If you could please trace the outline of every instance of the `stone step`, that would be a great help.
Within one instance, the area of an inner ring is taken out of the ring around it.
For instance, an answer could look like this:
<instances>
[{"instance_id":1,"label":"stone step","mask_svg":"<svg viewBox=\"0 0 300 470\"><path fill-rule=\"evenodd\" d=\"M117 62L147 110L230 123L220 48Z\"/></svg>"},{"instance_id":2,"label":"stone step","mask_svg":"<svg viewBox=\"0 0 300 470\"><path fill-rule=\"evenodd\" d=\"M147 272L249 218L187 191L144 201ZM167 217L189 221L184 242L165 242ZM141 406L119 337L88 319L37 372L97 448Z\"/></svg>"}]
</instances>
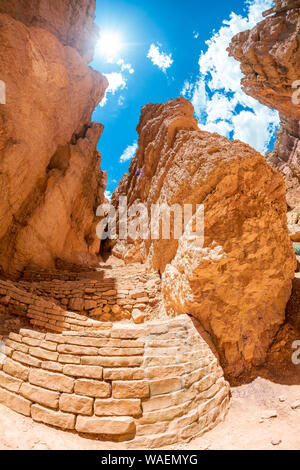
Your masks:
<instances>
[{"instance_id":1,"label":"stone step","mask_svg":"<svg viewBox=\"0 0 300 470\"><path fill-rule=\"evenodd\" d=\"M167 443L183 441L198 433L205 426L211 426L214 420L224 415L224 410L229 406L222 403L229 395L229 389L217 360L203 340L195 341L197 333L189 317L183 316L177 319L141 325L124 326L116 325L103 330L74 332L69 331L62 334L43 333L27 329L9 335L6 348L9 355L0 367L0 402L15 411L44 424L85 435L93 435L100 439L134 442L137 446L142 442L150 448ZM169 350L170 354L153 357L147 356L148 345L154 336L171 334L179 328L183 329L190 344L188 351L179 351L176 355L168 337L163 348L159 346L151 348L160 354ZM149 362L155 360L155 365Z\"/></svg>"}]
</instances>

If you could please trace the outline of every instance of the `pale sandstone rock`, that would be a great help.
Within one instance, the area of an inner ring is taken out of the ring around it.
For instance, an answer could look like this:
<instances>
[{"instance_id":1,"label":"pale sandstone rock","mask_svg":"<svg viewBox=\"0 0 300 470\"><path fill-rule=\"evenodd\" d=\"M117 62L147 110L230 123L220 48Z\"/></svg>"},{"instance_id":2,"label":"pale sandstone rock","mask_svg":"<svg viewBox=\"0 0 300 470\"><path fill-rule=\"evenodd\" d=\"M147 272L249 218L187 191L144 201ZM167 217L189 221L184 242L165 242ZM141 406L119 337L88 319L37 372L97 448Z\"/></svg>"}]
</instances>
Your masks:
<instances>
[{"instance_id":1,"label":"pale sandstone rock","mask_svg":"<svg viewBox=\"0 0 300 470\"><path fill-rule=\"evenodd\" d=\"M104 381L105 380L136 380L143 379L144 377L144 373L143 369L139 368L127 368L123 367L125 368L104 369L103 374Z\"/></svg>"},{"instance_id":2,"label":"pale sandstone rock","mask_svg":"<svg viewBox=\"0 0 300 470\"><path fill-rule=\"evenodd\" d=\"M261 418L263 419L267 419L276 418L278 414L276 410L265 410L262 415Z\"/></svg>"},{"instance_id":3,"label":"pale sandstone rock","mask_svg":"<svg viewBox=\"0 0 300 470\"><path fill-rule=\"evenodd\" d=\"M25 381L28 379L29 369L29 368L22 365L15 361L10 359L6 359L3 365L3 371L8 374L12 376L20 379Z\"/></svg>"},{"instance_id":4,"label":"pale sandstone rock","mask_svg":"<svg viewBox=\"0 0 300 470\"><path fill-rule=\"evenodd\" d=\"M29 375L28 381L33 385L56 391L63 392L72 393L74 386L74 380L71 378L61 374L49 372L45 370L31 369Z\"/></svg>"},{"instance_id":5,"label":"pale sandstone rock","mask_svg":"<svg viewBox=\"0 0 300 470\"><path fill-rule=\"evenodd\" d=\"M90 380L78 379L75 383L75 388L74 390L76 394L82 395L86 395L90 397L102 398L111 397L111 386L109 383L96 381L97 380Z\"/></svg>"},{"instance_id":6,"label":"pale sandstone rock","mask_svg":"<svg viewBox=\"0 0 300 470\"><path fill-rule=\"evenodd\" d=\"M295 242L300 242L300 204L299 207L294 209L287 214L288 226L290 234L291 240Z\"/></svg>"},{"instance_id":7,"label":"pale sandstone rock","mask_svg":"<svg viewBox=\"0 0 300 470\"><path fill-rule=\"evenodd\" d=\"M298 400L291 404L291 408L294 409L299 409L300 407L300 400Z\"/></svg>"},{"instance_id":8,"label":"pale sandstone rock","mask_svg":"<svg viewBox=\"0 0 300 470\"><path fill-rule=\"evenodd\" d=\"M137 309L133 309L132 314L132 318L134 322L134 323L139 324L139 323L143 323L145 319L145 314L140 310L136 308Z\"/></svg>"},{"instance_id":9,"label":"pale sandstone rock","mask_svg":"<svg viewBox=\"0 0 300 470\"><path fill-rule=\"evenodd\" d=\"M32 401L51 408L58 408L59 398L59 393L34 386L27 383L23 383L20 389L19 393L24 397Z\"/></svg>"},{"instance_id":10,"label":"pale sandstone rock","mask_svg":"<svg viewBox=\"0 0 300 470\"><path fill-rule=\"evenodd\" d=\"M94 379L102 379L103 371L102 367L85 365L66 365L63 369L64 374L76 377L82 377Z\"/></svg>"},{"instance_id":11,"label":"pale sandstone rock","mask_svg":"<svg viewBox=\"0 0 300 470\"><path fill-rule=\"evenodd\" d=\"M9 391L15 392L19 392L20 387L22 383L22 380L11 376L1 371L0 374L0 387L2 387L8 390Z\"/></svg>"},{"instance_id":12,"label":"pale sandstone rock","mask_svg":"<svg viewBox=\"0 0 300 470\"><path fill-rule=\"evenodd\" d=\"M58 361L63 364L80 364L81 361L79 356L76 356L64 354L60 354L58 358Z\"/></svg>"},{"instance_id":13,"label":"pale sandstone rock","mask_svg":"<svg viewBox=\"0 0 300 470\"><path fill-rule=\"evenodd\" d=\"M70 46L74 48L88 61L92 59L94 52L94 46L99 33L98 28L94 22L95 14L96 0L73 0L69 1L65 0L31 0L30 3L25 0L2 0L0 6L0 13L5 13L29 26L33 26L45 29L50 32L58 38L62 44Z\"/></svg>"},{"instance_id":14,"label":"pale sandstone rock","mask_svg":"<svg viewBox=\"0 0 300 470\"><path fill-rule=\"evenodd\" d=\"M149 397L149 383L145 381L114 381L112 384L112 394L113 398L119 398L117 399L128 398L145 398Z\"/></svg>"},{"instance_id":15,"label":"pale sandstone rock","mask_svg":"<svg viewBox=\"0 0 300 470\"><path fill-rule=\"evenodd\" d=\"M177 391L182 389L183 385L182 381L180 377L176 377L172 378L166 378L158 380L154 380L150 382L150 390L151 396L162 395L168 393Z\"/></svg>"},{"instance_id":16,"label":"pale sandstone rock","mask_svg":"<svg viewBox=\"0 0 300 470\"><path fill-rule=\"evenodd\" d=\"M128 416L137 417L141 416L142 412L141 405L141 401L138 399L122 399L124 400L111 399L101 400L97 399L95 402L95 416Z\"/></svg>"},{"instance_id":17,"label":"pale sandstone rock","mask_svg":"<svg viewBox=\"0 0 300 470\"><path fill-rule=\"evenodd\" d=\"M33 420L54 426L58 427L64 430L71 430L75 428L75 423L76 417L72 414L59 412L44 408L41 406L33 404L31 408L31 416Z\"/></svg>"},{"instance_id":18,"label":"pale sandstone rock","mask_svg":"<svg viewBox=\"0 0 300 470\"><path fill-rule=\"evenodd\" d=\"M30 416L31 411L31 401L30 401L4 389L0 388L0 403L5 405L18 413L22 414L26 416Z\"/></svg>"},{"instance_id":19,"label":"pale sandstone rock","mask_svg":"<svg viewBox=\"0 0 300 470\"><path fill-rule=\"evenodd\" d=\"M39 360L31 356L18 351L14 351L11 358L27 366L40 367L42 361Z\"/></svg>"},{"instance_id":20,"label":"pale sandstone rock","mask_svg":"<svg viewBox=\"0 0 300 470\"><path fill-rule=\"evenodd\" d=\"M113 437L125 435L135 433L135 424L133 419L128 417L114 417L106 418L90 417L86 417L78 416L76 423L76 430L79 432L92 434L107 435Z\"/></svg>"},{"instance_id":21,"label":"pale sandstone rock","mask_svg":"<svg viewBox=\"0 0 300 470\"><path fill-rule=\"evenodd\" d=\"M59 407L60 411L78 414L81 415L86 415L91 416L93 413L93 399L91 398L84 397L73 395L65 394L61 394L59 401Z\"/></svg>"}]
</instances>

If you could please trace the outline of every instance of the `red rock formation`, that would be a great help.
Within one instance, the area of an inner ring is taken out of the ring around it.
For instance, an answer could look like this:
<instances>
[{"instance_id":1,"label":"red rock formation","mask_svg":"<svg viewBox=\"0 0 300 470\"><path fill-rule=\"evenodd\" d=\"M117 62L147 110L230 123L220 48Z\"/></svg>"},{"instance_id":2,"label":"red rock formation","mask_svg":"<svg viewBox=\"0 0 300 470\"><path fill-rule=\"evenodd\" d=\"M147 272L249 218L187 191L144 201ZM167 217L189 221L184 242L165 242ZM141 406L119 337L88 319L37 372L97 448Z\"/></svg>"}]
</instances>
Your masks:
<instances>
[{"instance_id":1,"label":"red rock formation","mask_svg":"<svg viewBox=\"0 0 300 470\"><path fill-rule=\"evenodd\" d=\"M234 37L228 50L231 55L241 62L241 69L245 76L242 81L245 92L272 108L279 110L281 121L273 151L266 154L267 161L274 167L278 168L284 177L287 189L286 196L288 208L292 209L288 214L288 225L291 239L295 242L299 241L300 228L299 224L300 202L300 121L300 49L299 45L300 29L300 0L275 0L275 7L263 14L265 19L259 23L250 31L243 32ZM299 279L295 277L293 287L293 292L286 311L286 321L279 330L267 355L266 364L273 377L283 377L291 383L299 379L299 370L292 364L291 355L293 342L299 338L299 325L296 320L299 315Z\"/></svg>"},{"instance_id":2,"label":"red rock formation","mask_svg":"<svg viewBox=\"0 0 300 470\"><path fill-rule=\"evenodd\" d=\"M98 27L94 24L96 0L29 0L1 0L0 7L0 13L5 13L28 26L33 26L45 29L57 37L63 45L68 45L76 49L84 59L88 62L92 59L94 52L94 48L98 33Z\"/></svg>"},{"instance_id":3,"label":"red rock formation","mask_svg":"<svg viewBox=\"0 0 300 470\"><path fill-rule=\"evenodd\" d=\"M266 19L257 24L251 31L244 31L234 37L228 50L230 55L241 62L241 69L245 76L241 81L245 92L257 99L262 103L279 111L281 115L281 125L277 138L275 149L267 158L281 170L285 176L288 190L287 195L288 205L292 208L300 205L300 129L299 125L300 115L300 96L299 91L300 81L300 49L299 45L300 27L300 0L276 0L274 8L265 13Z\"/></svg>"},{"instance_id":4,"label":"red rock formation","mask_svg":"<svg viewBox=\"0 0 300 470\"><path fill-rule=\"evenodd\" d=\"M95 30L92 24L94 1L33 1L28 9L28 1L1 1L0 10L0 79L6 83L6 105L0 105L0 184L1 190L0 213L0 265L5 272L14 273L31 263L46 267L52 267L57 257L73 262L91 262L99 251L99 241L96 237L95 230L96 223L95 214L96 207L104 200L105 176L100 169L101 157L95 148L104 126L90 123L92 112L104 95L108 82L102 75L88 67L86 61L91 49L85 45L90 31L92 37Z\"/></svg>"},{"instance_id":5,"label":"red rock formation","mask_svg":"<svg viewBox=\"0 0 300 470\"><path fill-rule=\"evenodd\" d=\"M116 205L119 195L127 195L130 207L135 202L178 204L205 204L204 247L198 246L198 240L189 239L184 235L178 240L163 240L118 242L113 251L128 260L139 259L147 262L162 274L163 291L167 313L173 315L187 313L196 317L211 336L218 351L227 375L234 378L247 373L264 362L268 349L285 317L285 306L290 296L295 267L295 258L287 230L285 192L285 185L280 174L269 166L263 156L244 143L237 141L230 142L224 137L199 130L192 106L184 97L161 104L150 104L143 107L138 127L139 145L136 156L131 163L128 175L124 177L113 197Z\"/></svg>"},{"instance_id":6,"label":"red rock formation","mask_svg":"<svg viewBox=\"0 0 300 470\"><path fill-rule=\"evenodd\" d=\"M283 175L287 186L287 192L286 196L288 207L291 209L300 208L300 122L295 120L287 119L282 116L280 127L277 133L277 138L274 146L274 150L266 154L266 158L269 163L279 169Z\"/></svg>"}]
</instances>

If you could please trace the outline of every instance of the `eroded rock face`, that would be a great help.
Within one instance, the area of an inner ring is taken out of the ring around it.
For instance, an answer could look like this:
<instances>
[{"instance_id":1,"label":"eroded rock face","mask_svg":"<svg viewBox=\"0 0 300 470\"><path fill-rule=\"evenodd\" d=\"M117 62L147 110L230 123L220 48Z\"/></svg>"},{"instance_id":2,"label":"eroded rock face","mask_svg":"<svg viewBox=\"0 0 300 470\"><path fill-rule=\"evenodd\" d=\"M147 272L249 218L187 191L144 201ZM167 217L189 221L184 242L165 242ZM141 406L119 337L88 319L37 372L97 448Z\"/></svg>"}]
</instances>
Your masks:
<instances>
[{"instance_id":1,"label":"eroded rock face","mask_svg":"<svg viewBox=\"0 0 300 470\"><path fill-rule=\"evenodd\" d=\"M257 24L253 29L239 33L233 38L229 48L229 54L241 63L241 69L245 76L242 81L245 92L254 97L264 104L279 111L283 115L294 120L300 120L300 107L292 101L292 96L295 91L292 87L294 81L299 80L300 60L299 36L300 32L300 0L294 0L286 3L290 4L283 10L279 9L281 2L276 2L278 6L278 12Z\"/></svg>"},{"instance_id":2,"label":"eroded rock face","mask_svg":"<svg viewBox=\"0 0 300 470\"><path fill-rule=\"evenodd\" d=\"M113 251L129 261L132 256L146 262L161 273L166 310L169 315L190 314L199 320L206 331L210 333L228 377L237 377L262 364L269 346L285 318L285 306L290 296L295 267L295 259L287 228L285 192L284 182L278 171L269 166L263 156L247 145L238 141L229 142L225 137L200 130L194 117L192 105L182 97L163 104L150 104L143 107L138 127L139 145L136 155L130 164L129 175L125 176L113 198L116 204L120 195L127 195L130 207L137 201L146 202L149 206L154 203L187 205L204 204L204 245L199 244L198 237L188 238L185 234L178 240L133 241L117 243ZM192 217L189 224L195 225Z\"/></svg>"},{"instance_id":3,"label":"eroded rock face","mask_svg":"<svg viewBox=\"0 0 300 470\"><path fill-rule=\"evenodd\" d=\"M98 27L94 24L96 0L29 0L1 0L0 7L0 13L5 13L28 26L33 26L45 29L55 35L63 45L68 45L76 49L86 61L92 60L95 44L98 34Z\"/></svg>"},{"instance_id":4,"label":"eroded rock face","mask_svg":"<svg viewBox=\"0 0 300 470\"><path fill-rule=\"evenodd\" d=\"M290 208L300 207L300 129L299 125L300 115L300 49L299 45L300 27L300 0L276 0L274 8L265 13L266 18L255 26L251 31L244 31L234 37L229 48L229 54L241 63L241 69L245 76L241 81L245 92L257 99L262 103L279 111L281 116L281 125L278 133L274 151L267 155L268 161L275 165L282 171L287 185L287 201Z\"/></svg>"},{"instance_id":5,"label":"eroded rock face","mask_svg":"<svg viewBox=\"0 0 300 470\"><path fill-rule=\"evenodd\" d=\"M300 121L295 121L282 117L280 127L277 133L277 138L274 146L274 150L266 154L266 158L269 163L279 169L283 175L287 186L287 192L286 196L288 207L291 209L300 208Z\"/></svg>"},{"instance_id":6,"label":"eroded rock face","mask_svg":"<svg viewBox=\"0 0 300 470\"><path fill-rule=\"evenodd\" d=\"M0 186L1 190L0 213L0 265L5 272L14 273L21 270L30 263L45 267L52 267L57 257L73 262L91 262L99 251L99 243L95 232L96 220L95 215L96 207L104 200L105 176L100 169L100 155L95 148L104 126L91 123L91 114L104 95L107 84L105 77L88 67L85 60L74 47L64 45L65 41L51 32L56 24L57 30L75 35L81 24L84 32L91 22L93 2L84 1L79 2L32 2L32 9L23 14L26 2L1 2L1 12L6 11L19 19L24 19L25 23L38 25L29 27L6 14L0 14L0 79L6 83L6 105L0 105ZM67 42L72 46L84 47L84 40L75 45L70 38ZM54 18L60 18L65 25L56 22ZM69 14L59 16L60 9Z\"/></svg>"},{"instance_id":7,"label":"eroded rock face","mask_svg":"<svg viewBox=\"0 0 300 470\"><path fill-rule=\"evenodd\" d=\"M192 196L193 186L190 175L198 167L199 163L195 161L195 153L185 154L182 148L185 139L198 135L198 122L193 116L193 108L190 102L182 97L162 104L148 104L142 108L140 119L137 129L139 136L139 146L135 157L130 164L129 175L125 174L119 186L113 195L112 202L117 201L120 196L127 196L129 206L139 202L147 202L148 206L164 202L171 206L173 203L184 202L181 198L183 194ZM156 242L128 240L131 243L118 242L113 251L115 255L121 257L127 262L140 261L145 262L147 258L154 269L163 272L166 265L175 255L177 248L177 240L160 240ZM213 146L213 137L210 142ZM149 252L153 252L153 257Z\"/></svg>"}]
</instances>

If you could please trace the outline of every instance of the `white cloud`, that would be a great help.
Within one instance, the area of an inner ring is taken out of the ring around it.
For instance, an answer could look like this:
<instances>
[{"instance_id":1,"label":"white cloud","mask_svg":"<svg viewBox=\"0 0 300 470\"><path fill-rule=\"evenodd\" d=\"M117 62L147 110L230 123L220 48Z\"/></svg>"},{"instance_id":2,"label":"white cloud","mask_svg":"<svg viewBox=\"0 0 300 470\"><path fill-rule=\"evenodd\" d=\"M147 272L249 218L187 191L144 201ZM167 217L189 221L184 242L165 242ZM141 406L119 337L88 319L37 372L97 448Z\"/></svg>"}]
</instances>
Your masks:
<instances>
[{"instance_id":1,"label":"white cloud","mask_svg":"<svg viewBox=\"0 0 300 470\"><path fill-rule=\"evenodd\" d=\"M159 46L152 44L151 43L147 56L152 62L155 66L156 65L165 73L168 68L173 64L172 54L167 54L162 51L160 51Z\"/></svg>"},{"instance_id":2,"label":"white cloud","mask_svg":"<svg viewBox=\"0 0 300 470\"><path fill-rule=\"evenodd\" d=\"M227 48L233 36L239 32L254 27L256 23L262 19L262 12L272 6L273 0L246 0L247 12L244 17L231 12L229 20L224 20L222 26L206 43L208 47L206 52L201 52L199 59L199 75L194 83L185 81L181 94L191 100L195 108L195 113L199 121L199 126L204 129L230 137L242 140L261 152L266 152L270 140L279 122L278 113L262 105L257 101L247 95L242 91L240 83L242 76L239 62L228 56Z\"/></svg>"},{"instance_id":3,"label":"white cloud","mask_svg":"<svg viewBox=\"0 0 300 470\"><path fill-rule=\"evenodd\" d=\"M112 195L111 191L107 190L105 190L104 193L105 198L108 199L109 203L111 200Z\"/></svg>"},{"instance_id":4,"label":"white cloud","mask_svg":"<svg viewBox=\"0 0 300 470\"><path fill-rule=\"evenodd\" d=\"M204 81L200 79L195 85L193 90L193 94L191 100L192 103L195 109L197 116L202 116L203 113L207 103L207 96L205 88L205 83Z\"/></svg>"},{"instance_id":5,"label":"white cloud","mask_svg":"<svg viewBox=\"0 0 300 470\"><path fill-rule=\"evenodd\" d=\"M134 72L134 70L131 64L126 64L124 60L122 58L117 61L117 66L118 64L121 68L122 73L123 71L127 71L131 74L135 73Z\"/></svg>"},{"instance_id":6,"label":"white cloud","mask_svg":"<svg viewBox=\"0 0 300 470\"><path fill-rule=\"evenodd\" d=\"M127 82L125 77L119 72L115 72L108 74L104 74L108 80L109 84L109 85L105 93L105 96L101 102L100 105L102 108L107 102L107 94L110 93L114 95L118 90L121 90L125 88Z\"/></svg>"},{"instance_id":7,"label":"white cloud","mask_svg":"<svg viewBox=\"0 0 300 470\"><path fill-rule=\"evenodd\" d=\"M107 98L106 93L99 105L100 107L104 107L105 106L107 102Z\"/></svg>"},{"instance_id":8,"label":"white cloud","mask_svg":"<svg viewBox=\"0 0 300 470\"><path fill-rule=\"evenodd\" d=\"M180 94L190 99L194 107L196 116L199 120L202 116L203 118L203 113L205 113L208 101L207 93L205 87L205 81L199 77L195 83L185 80L183 88Z\"/></svg>"},{"instance_id":9,"label":"white cloud","mask_svg":"<svg viewBox=\"0 0 300 470\"><path fill-rule=\"evenodd\" d=\"M132 75L135 71L130 63L126 63L123 58L114 59L116 58L112 58L107 60L107 62L117 64L120 68L120 72L115 72L104 74L109 81L109 85L107 89L104 97L100 104L101 107L105 106L108 100L107 94L111 93L112 96L117 92L125 88L127 84L127 79L124 74L125 73ZM120 96L118 99L118 105L121 106L123 105L125 100L124 96Z\"/></svg>"},{"instance_id":10,"label":"white cloud","mask_svg":"<svg viewBox=\"0 0 300 470\"><path fill-rule=\"evenodd\" d=\"M125 101L125 98L122 94L118 99L118 104L119 106L123 106Z\"/></svg>"},{"instance_id":11,"label":"white cloud","mask_svg":"<svg viewBox=\"0 0 300 470\"><path fill-rule=\"evenodd\" d=\"M127 146L120 158L120 162L122 163L131 160L132 158L135 154L137 150L138 146L138 145L136 141L131 145Z\"/></svg>"},{"instance_id":12,"label":"white cloud","mask_svg":"<svg viewBox=\"0 0 300 470\"><path fill-rule=\"evenodd\" d=\"M230 120L235 109L235 105L232 100L231 100L223 94L217 92L213 94L211 100L207 104L207 110L208 116L210 121L214 122L220 119L226 120Z\"/></svg>"},{"instance_id":13,"label":"white cloud","mask_svg":"<svg viewBox=\"0 0 300 470\"><path fill-rule=\"evenodd\" d=\"M194 84L189 82L188 80L185 80L183 87L180 93L181 95L186 96L190 96L193 90Z\"/></svg>"},{"instance_id":14,"label":"white cloud","mask_svg":"<svg viewBox=\"0 0 300 470\"><path fill-rule=\"evenodd\" d=\"M274 117L274 113L271 109L262 108L254 113L250 111L241 111L238 115L233 116L232 120L234 127L234 133L233 138L241 140L248 143L256 149L264 153L267 149L267 146L274 133L276 128L279 123Z\"/></svg>"},{"instance_id":15,"label":"white cloud","mask_svg":"<svg viewBox=\"0 0 300 470\"><path fill-rule=\"evenodd\" d=\"M114 73L106 74L105 75L109 82L109 85L106 91L114 94L118 89L122 89L125 88L126 84L126 80L122 74L118 72L112 72Z\"/></svg>"},{"instance_id":16,"label":"white cloud","mask_svg":"<svg viewBox=\"0 0 300 470\"><path fill-rule=\"evenodd\" d=\"M231 124L226 121L222 121L214 122L209 122L205 125L201 125L201 129L208 131L208 132L217 133L226 137L229 139L232 128Z\"/></svg>"}]
</instances>

